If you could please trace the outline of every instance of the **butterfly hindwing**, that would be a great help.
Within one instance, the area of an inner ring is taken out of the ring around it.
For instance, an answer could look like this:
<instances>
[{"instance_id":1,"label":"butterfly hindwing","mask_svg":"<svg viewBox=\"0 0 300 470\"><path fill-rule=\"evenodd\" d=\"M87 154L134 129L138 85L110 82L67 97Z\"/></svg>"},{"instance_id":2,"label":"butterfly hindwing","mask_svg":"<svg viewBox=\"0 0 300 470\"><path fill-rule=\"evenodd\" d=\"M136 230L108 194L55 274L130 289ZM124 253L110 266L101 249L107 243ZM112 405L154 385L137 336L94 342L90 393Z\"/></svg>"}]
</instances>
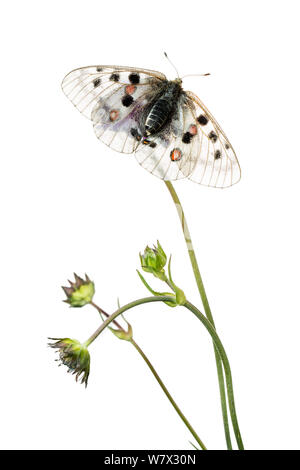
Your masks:
<instances>
[{"instance_id":1,"label":"butterfly hindwing","mask_svg":"<svg viewBox=\"0 0 300 470\"><path fill-rule=\"evenodd\" d=\"M149 79L149 83L143 85L121 84L108 94L100 97L95 105L91 116L94 126L95 133L99 139L116 151L124 153L130 153L134 152L139 144L139 138L142 134L141 125L143 112L145 107L155 96L158 87L153 83L153 79Z\"/></svg>"},{"instance_id":2,"label":"butterfly hindwing","mask_svg":"<svg viewBox=\"0 0 300 470\"><path fill-rule=\"evenodd\" d=\"M175 180L185 178L191 174L195 165L195 155L197 155L199 150L199 143L197 139L194 139L194 133L196 129L192 112L185 102L184 96L180 96L176 109L171 121L161 133L151 137L146 145L140 145L135 154L137 160L141 166L154 175L164 180Z\"/></svg>"}]
</instances>

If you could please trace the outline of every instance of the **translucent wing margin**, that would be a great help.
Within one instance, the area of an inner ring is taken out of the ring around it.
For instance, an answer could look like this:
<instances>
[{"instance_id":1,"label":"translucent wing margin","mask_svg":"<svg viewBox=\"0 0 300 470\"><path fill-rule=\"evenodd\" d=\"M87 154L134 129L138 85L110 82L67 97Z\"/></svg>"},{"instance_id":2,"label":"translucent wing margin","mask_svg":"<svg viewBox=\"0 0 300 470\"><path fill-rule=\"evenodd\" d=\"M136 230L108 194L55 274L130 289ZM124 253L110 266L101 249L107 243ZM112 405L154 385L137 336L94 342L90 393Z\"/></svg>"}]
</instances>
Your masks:
<instances>
[{"instance_id":1,"label":"translucent wing margin","mask_svg":"<svg viewBox=\"0 0 300 470\"><path fill-rule=\"evenodd\" d=\"M222 188L229 187L238 182L241 177L241 170L235 153L228 139L218 123L212 115L196 95L191 92L185 92L187 103L193 115L198 131L196 137L199 143L199 152L197 156L193 154L194 162L193 172L187 177L197 183L212 187Z\"/></svg>"}]
</instances>

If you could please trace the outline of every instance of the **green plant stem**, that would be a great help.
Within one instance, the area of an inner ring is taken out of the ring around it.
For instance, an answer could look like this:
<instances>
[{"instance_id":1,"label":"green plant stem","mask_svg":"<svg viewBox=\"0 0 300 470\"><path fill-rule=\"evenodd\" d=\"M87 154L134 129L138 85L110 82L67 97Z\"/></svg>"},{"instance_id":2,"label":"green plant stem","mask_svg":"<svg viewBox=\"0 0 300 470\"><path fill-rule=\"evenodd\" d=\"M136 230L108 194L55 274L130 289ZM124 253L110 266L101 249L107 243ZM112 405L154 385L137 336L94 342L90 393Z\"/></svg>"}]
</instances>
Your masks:
<instances>
[{"instance_id":1,"label":"green plant stem","mask_svg":"<svg viewBox=\"0 0 300 470\"><path fill-rule=\"evenodd\" d=\"M170 402L176 411L195 439L203 450L207 450L205 446L191 425L174 400L170 394L168 390L157 373L153 366L147 357L141 349L132 338L131 342L136 349L140 354L148 366L162 389Z\"/></svg>"},{"instance_id":2,"label":"green plant stem","mask_svg":"<svg viewBox=\"0 0 300 470\"><path fill-rule=\"evenodd\" d=\"M235 435L239 450L244 450L243 443L239 427L238 422L235 406L232 377L229 361L227 355L220 339L216 332L214 327L211 323L194 305L187 301L184 306L197 316L197 317L203 324L207 330L210 334L214 342L215 347L222 361L224 368L226 380L229 408L233 427Z\"/></svg>"},{"instance_id":3,"label":"green plant stem","mask_svg":"<svg viewBox=\"0 0 300 470\"><path fill-rule=\"evenodd\" d=\"M87 348L93 342L110 323L115 321L117 317L126 311L137 306L148 303L162 301L166 300L169 301L173 301L173 298L166 296L158 296L156 297L147 297L133 301L121 307L108 317L88 339L84 344Z\"/></svg>"},{"instance_id":4,"label":"green plant stem","mask_svg":"<svg viewBox=\"0 0 300 470\"><path fill-rule=\"evenodd\" d=\"M156 371L154 367L146 355L140 347L133 338L129 341L139 353L146 363L160 386L170 402L179 416L191 433L200 446L202 450L207 450L204 444L196 432L178 406L160 377ZM92 301L91 304L94 308L96 308L100 315L104 315L107 318L109 318L109 314ZM113 322L119 330L125 331L123 327L114 319Z\"/></svg>"},{"instance_id":5,"label":"green plant stem","mask_svg":"<svg viewBox=\"0 0 300 470\"><path fill-rule=\"evenodd\" d=\"M220 358L223 364L225 373L228 397L230 413L235 434L239 449L242 450L244 449L239 427L236 413L231 372L229 362L225 350L219 337L215 329L209 320L192 304L187 300L183 306L192 312L201 322L211 336ZM130 309L143 304L155 302L173 302L173 298L170 296L157 296L155 297L146 297L129 303L120 308L107 318L84 344L87 348L102 332L111 322L115 321L118 316Z\"/></svg>"},{"instance_id":6,"label":"green plant stem","mask_svg":"<svg viewBox=\"0 0 300 470\"><path fill-rule=\"evenodd\" d=\"M177 194L171 182L169 181L164 181L167 187L175 204L179 217L187 248L196 281L207 319L209 320L213 327L215 327L215 325L211 311L202 279L196 257L187 223L181 203ZM225 385L222 363L215 345L214 346L214 350L217 370L219 386L221 405L225 437L228 451L232 449L232 447L228 418Z\"/></svg>"}]
</instances>

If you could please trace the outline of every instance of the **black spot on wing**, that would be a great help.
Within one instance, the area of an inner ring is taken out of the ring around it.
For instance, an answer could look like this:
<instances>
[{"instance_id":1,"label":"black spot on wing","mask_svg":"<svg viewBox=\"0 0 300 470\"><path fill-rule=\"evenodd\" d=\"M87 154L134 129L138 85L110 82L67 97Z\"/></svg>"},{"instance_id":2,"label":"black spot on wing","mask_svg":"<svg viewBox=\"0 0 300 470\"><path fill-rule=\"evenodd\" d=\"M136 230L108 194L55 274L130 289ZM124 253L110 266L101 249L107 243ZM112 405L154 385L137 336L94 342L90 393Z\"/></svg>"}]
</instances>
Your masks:
<instances>
[{"instance_id":1,"label":"black spot on wing","mask_svg":"<svg viewBox=\"0 0 300 470\"><path fill-rule=\"evenodd\" d=\"M216 142L218 138L217 134L213 131L211 131L208 136L209 139L214 143Z\"/></svg>"},{"instance_id":2,"label":"black spot on wing","mask_svg":"<svg viewBox=\"0 0 300 470\"><path fill-rule=\"evenodd\" d=\"M103 69L104 68L98 67L96 69L97 72L101 72Z\"/></svg>"},{"instance_id":3,"label":"black spot on wing","mask_svg":"<svg viewBox=\"0 0 300 470\"><path fill-rule=\"evenodd\" d=\"M110 81L118 82L120 79L120 75L116 73L113 73L110 77Z\"/></svg>"},{"instance_id":4,"label":"black spot on wing","mask_svg":"<svg viewBox=\"0 0 300 470\"><path fill-rule=\"evenodd\" d=\"M185 132L182 138L182 142L186 144L189 144L190 143L193 136L190 132L186 132L186 134Z\"/></svg>"},{"instance_id":5,"label":"black spot on wing","mask_svg":"<svg viewBox=\"0 0 300 470\"><path fill-rule=\"evenodd\" d=\"M93 80L93 84L95 88L99 86L101 83L101 79L99 78L97 78Z\"/></svg>"},{"instance_id":6,"label":"black spot on wing","mask_svg":"<svg viewBox=\"0 0 300 470\"><path fill-rule=\"evenodd\" d=\"M137 129L135 128L131 128L130 132L133 137L138 141L142 140L141 139L141 136L139 134Z\"/></svg>"},{"instance_id":7,"label":"black spot on wing","mask_svg":"<svg viewBox=\"0 0 300 470\"><path fill-rule=\"evenodd\" d=\"M205 115L200 115L197 119L198 123L203 126L207 124L208 122L208 120Z\"/></svg>"},{"instance_id":8,"label":"black spot on wing","mask_svg":"<svg viewBox=\"0 0 300 470\"><path fill-rule=\"evenodd\" d=\"M131 73L128 77L130 82L133 84L138 84L140 82L140 78L139 74L135 73Z\"/></svg>"},{"instance_id":9,"label":"black spot on wing","mask_svg":"<svg viewBox=\"0 0 300 470\"><path fill-rule=\"evenodd\" d=\"M221 151L220 150L216 150L214 156L215 160L217 160L221 158Z\"/></svg>"},{"instance_id":10,"label":"black spot on wing","mask_svg":"<svg viewBox=\"0 0 300 470\"><path fill-rule=\"evenodd\" d=\"M130 95L126 95L122 97L122 102L123 106L128 107L132 104L134 100L132 96Z\"/></svg>"}]
</instances>

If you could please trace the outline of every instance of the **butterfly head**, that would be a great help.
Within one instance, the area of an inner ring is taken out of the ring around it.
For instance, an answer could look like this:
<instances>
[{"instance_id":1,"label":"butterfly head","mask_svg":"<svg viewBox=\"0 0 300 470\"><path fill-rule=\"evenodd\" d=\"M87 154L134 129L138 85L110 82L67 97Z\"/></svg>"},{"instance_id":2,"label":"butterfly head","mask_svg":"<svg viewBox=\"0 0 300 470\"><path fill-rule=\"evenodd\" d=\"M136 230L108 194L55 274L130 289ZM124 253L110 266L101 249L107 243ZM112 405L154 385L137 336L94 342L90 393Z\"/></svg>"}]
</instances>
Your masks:
<instances>
[{"instance_id":1,"label":"butterfly head","mask_svg":"<svg viewBox=\"0 0 300 470\"><path fill-rule=\"evenodd\" d=\"M173 80L173 83L175 83L179 85L183 84L182 83L182 79L181 78L177 78Z\"/></svg>"}]
</instances>

